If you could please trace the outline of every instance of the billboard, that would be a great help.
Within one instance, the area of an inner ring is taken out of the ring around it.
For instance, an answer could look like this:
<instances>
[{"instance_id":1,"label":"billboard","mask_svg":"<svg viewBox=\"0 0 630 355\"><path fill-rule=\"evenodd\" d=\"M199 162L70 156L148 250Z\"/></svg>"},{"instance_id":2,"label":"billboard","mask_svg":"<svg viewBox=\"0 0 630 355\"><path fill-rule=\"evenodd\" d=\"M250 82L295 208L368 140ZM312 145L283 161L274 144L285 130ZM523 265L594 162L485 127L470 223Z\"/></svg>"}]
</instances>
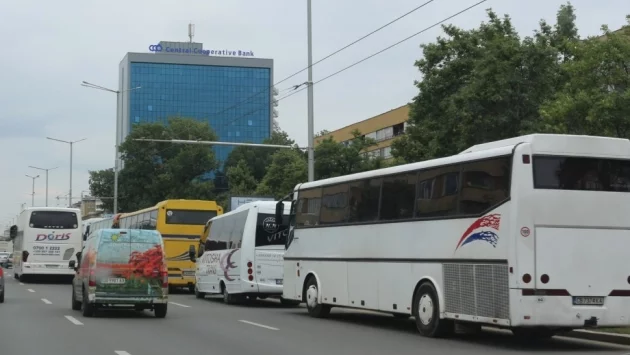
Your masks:
<instances>
[{"instance_id":1,"label":"billboard","mask_svg":"<svg viewBox=\"0 0 630 355\"><path fill-rule=\"evenodd\" d=\"M274 201L276 200L272 197L266 196L231 196L230 199L228 209L230 211L232 211L244 204L257 201Z\"/></svg>"}]
</instances>

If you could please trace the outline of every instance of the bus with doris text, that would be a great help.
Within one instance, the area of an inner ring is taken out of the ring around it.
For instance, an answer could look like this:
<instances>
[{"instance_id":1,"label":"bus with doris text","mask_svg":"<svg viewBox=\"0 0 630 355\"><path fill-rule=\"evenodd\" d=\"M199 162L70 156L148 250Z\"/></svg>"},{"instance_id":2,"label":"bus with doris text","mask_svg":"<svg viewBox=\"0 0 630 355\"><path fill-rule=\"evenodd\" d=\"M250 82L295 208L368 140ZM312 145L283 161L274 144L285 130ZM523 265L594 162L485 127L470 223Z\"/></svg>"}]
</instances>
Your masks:
<instances>
[{"instance_id":1,"label":"bus with doris text","mask_svg":"<svg viewBox=\"0 0 630 355\"><path fill-rule=\"evenodd\" d=\"M191 249L189 258L196 259L196 287L195 294L197 298L203 298L207 294L222 294L225 303L230 304L246 300L265 299L269 297L280 297L283 292L283 257L288 231L288 224L278 225L275 221L275 201L256 201L239 206L237 209L213 218L205 230L204 243L197 251ZM287 305L296 305L295 301L280 300ZM287 205L284 220L288 222L289 207Z\"/></svg>"},{"instance_id":2,"label":"bus with doris text","mask_svg":"<svg viewBox=\"0 0 630 355\"><path fill-rule=\"evenodd\" d=\"M474 146L453 156L300 184L287 199L291 200L290 227L284 259L284 298L305 302L311 317L326 317L333 307L349 307L387 312L401 318L414 317L417 329L425 336L436 337L453 333L456 323L478 329L482 324L508 328L517 336L544 338L572 329L602 327L626 327L630 325L630 272L626 266L630 238L630 141L626 139L586 136L534 134ZM281 201L277 207L276 220L284 208Z\"/></svg>"},{"instance_id":3,"label":"bus with doris text","mask_svg":"<svg viewBox=\"0 0 630 355\"><path fill-rule=\"evenodd\" d=\"M82 237L81 214L79 209L71 208L45 207L31 207L23 210L18 217L17 224L10 228L10 236L13 241L13 259L14 277L24 282L28 281L33 276L64 276L73 277L75 272L67 266L71 260L76 260L76 253L81 251L83 241Z\"/></svg>"},{"instance_id":4,"label":"bus with doris text","mask_svg":"<svg viewBox=\"0 0 630 355\"><path fill-rule=\"evenodd\" d=\"M95 223L95 228L149 229L159 231L164 241L169 281L169 288L187 287L190 292L194 292L195 284L195 263L189 257L190 246L197 246L205 225L212 218L223 213L223 209L215 201L195 200L185 200L165 200L152 207L133 212L117 215L112 218Z\"/></svg>"}]
</instances>

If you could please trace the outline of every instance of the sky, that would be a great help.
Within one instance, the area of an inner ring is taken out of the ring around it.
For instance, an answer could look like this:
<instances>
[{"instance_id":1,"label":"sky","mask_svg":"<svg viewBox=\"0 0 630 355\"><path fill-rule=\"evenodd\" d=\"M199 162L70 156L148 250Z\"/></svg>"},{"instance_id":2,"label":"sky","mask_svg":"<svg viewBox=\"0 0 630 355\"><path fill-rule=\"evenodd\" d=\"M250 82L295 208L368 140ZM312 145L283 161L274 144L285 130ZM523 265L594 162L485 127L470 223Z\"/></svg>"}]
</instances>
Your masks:
<instances>
[{"instance_id":1,"label":"sky","mask_svg":"<svg viewBox=\"0 0 630 355\"><path fill-rule=\"evenodd\" d=\"M68 141L87 139L74 145L72 177L73 200L77 202L82 192L88 194L88 171L113 167L114 156L116 96L110 93L79 86L83 80L110 88L118 88L118 64L127 52L148 52L148 46L161 41L187 41L187 25L194 22L196 29L194 40L203 43L205 48L234 48L253 51L256 57L274 59L275 83L307 66L306 0L278 0L262 1L240 0L221 1L211 0L111 0L103 2L72 0L0 0L0 138L0 223L5 227L20 211L23 204L31 205L32 180L24 175L41 175L35 181L34 202L37 207L45 204L45 173L28 167L58 168L49 172L49 206L66 205L68 200L56 198L68 194L70 171L70 145L45 139L51 137ZM314 87L314 131L333 130L407 104L417 92L413 81L421 79L413 62L422 57L420 44L433 42L442 32L438 26L415 37ZM427 0L362 0L313 0L313 60L318 60L414 8ZM427 6L312 68L316 81L474 4L479 0L435 0ZM447 22L467 29L476 27L486 19L485 11L489 8L502 15L509 14L521 36L531 35L541 18L553 23L562 0L489 0ZM603 23L615 30L625 24L625 16L630 10L626 0L573 0L581 37L598 34ZM305 90L280 102L278 123L303 147L307 142L307 97ZM278 85L280 91L306 81L308 75L304 72Z\"/></svg>"}]
</instances>

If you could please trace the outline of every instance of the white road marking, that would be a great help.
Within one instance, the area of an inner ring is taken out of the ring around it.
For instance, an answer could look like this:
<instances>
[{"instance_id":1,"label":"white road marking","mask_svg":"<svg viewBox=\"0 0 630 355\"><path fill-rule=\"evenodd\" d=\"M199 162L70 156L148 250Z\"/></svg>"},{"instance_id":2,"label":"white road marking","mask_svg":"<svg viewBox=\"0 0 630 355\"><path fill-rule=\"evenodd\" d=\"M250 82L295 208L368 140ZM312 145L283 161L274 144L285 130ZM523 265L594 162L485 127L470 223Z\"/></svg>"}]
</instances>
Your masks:
<instances>
[{"instance_id":1,"label":"white road marking","mask_svg":"<svg viewBox=\"0 0 630 355\"><path fill-rule=\"evenodd\" d=\"M67 316L63 316L71 322L76 325L83 325L83 323L79 321L75 318L71 316L69 316L65 315Z\"/></svg>"},{"instance_id":2,"label":"white road marking","mask_svg":"<svg viewBox=\"0 0 630 355\"><path fill-rule=\"evenodd\" d=\"M40 299L46 304L50 304L48 305L52 304L52 302L44 298Z\"/></svg>"},{"instance_id":3,"label":"white road marking","mask_svg":"<svg viewBox=\"0 0 630 355\"><path fill-rule=\"evenodd\" d=\"M28 289L29 292L33 293L36 291L32 289Z\"/></svg>"},{"instance_id":4,"label":"white road marking","mask_svg":"<svg viewBox=\"0 0 630 355\"><path fill-rule=\"evenodd\" d=\"M186 308L190 308L190 306L174 302L167 302L170 304Z\"/></svg>"},{"instance_id":5,"label":"white road marking","mask_svg":"<svg viewBox=\"0 0 630 355\"><path fill-rule=\"evenodd\" d=\"M23 285L25 284L21 282L18 284Z\"/></svg>"},{"instance_id":6,"label":"white road marking","mask_svg":"<svg viewBox=\"0 0 630 355\"><path fill-rule=\"evenodd\" d=\"M118 355L131 355L130 353L126 351L121 351L119 350L114 352Z\"/></svg>"},{"instance_id":7,"label":"white road marking","mask_svg":"<svg viewBox=\"0 0 630 355\"><path fill-rule=\"evenodd\" d=\"M239 322L241 322L252 325L272 330L280 330L277 328L273 328L275 327L268 326L261 324L245 320L239 320Z\"/></svg>"}]
</instances>

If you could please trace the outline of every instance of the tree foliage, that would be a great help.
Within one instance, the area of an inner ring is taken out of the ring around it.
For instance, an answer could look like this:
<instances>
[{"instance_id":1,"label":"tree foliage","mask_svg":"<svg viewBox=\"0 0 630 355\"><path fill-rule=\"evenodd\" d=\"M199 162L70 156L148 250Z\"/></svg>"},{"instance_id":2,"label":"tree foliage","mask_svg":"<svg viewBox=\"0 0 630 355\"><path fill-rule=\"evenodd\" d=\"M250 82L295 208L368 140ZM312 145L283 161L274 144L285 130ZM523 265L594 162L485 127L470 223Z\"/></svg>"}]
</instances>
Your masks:
<instances>
[{"instance_id":1,"label":"tree foliage","mask_svg":"<svg viewBox=\"0 0 630 355\"><path fill-rule=\"evenodd\" d=\"M416 83L419 92L411 104L407 134L395 142L392 153L397 159L408 162L455 154L474 144L516 136L534 131L540 127L540 106L569 80L562 69L562 63L573 60L573 52L579 41L575 24L574 8L570 4L562 6L558 12L556 25L552 27L542 20L533 37L520 38L508 16L500 17L492 11L488 10L488 21L471 30L464 30L452 25L442 26L447 38L439 37L436 42L422 46L424 58L415 63L424 78Z\"/></svg>"},{"instance_id":2,"label":"tree foliage","mask_svg":"<svg viewBox=\"0 0 630 355\"><path fill-rule=\"evenodd\" d=\"M168 125L157 123L144 124L136 126L119 148L124 167L119 174L119 211L133 211L151 206L164 199L213 199L215 195L213 182L203 177L217 168L213 151L210 147L202 145L188 145L157 142L135 141L139 138L160 139L176 139L214 141L216 136L207 123L185 118L170 118ZM113 169L90 172L90 192L95 195L113 195ZM103 201L107 207L109 201Z\"/></svg>"},{"instance_id":3,"label":"tree foliage","mask_svg":"<svg viewBox=\"0 0 630 355\"><path fill-rule=\"evenodd\" d=\"M89 171L89 189L91 195L97 198L101 197L103 209L108 212L113 212L113 199L109 198L102 198L105 197L113 197L114 193L114 168L95 171Z\"/></svg>"}]
</instances>

